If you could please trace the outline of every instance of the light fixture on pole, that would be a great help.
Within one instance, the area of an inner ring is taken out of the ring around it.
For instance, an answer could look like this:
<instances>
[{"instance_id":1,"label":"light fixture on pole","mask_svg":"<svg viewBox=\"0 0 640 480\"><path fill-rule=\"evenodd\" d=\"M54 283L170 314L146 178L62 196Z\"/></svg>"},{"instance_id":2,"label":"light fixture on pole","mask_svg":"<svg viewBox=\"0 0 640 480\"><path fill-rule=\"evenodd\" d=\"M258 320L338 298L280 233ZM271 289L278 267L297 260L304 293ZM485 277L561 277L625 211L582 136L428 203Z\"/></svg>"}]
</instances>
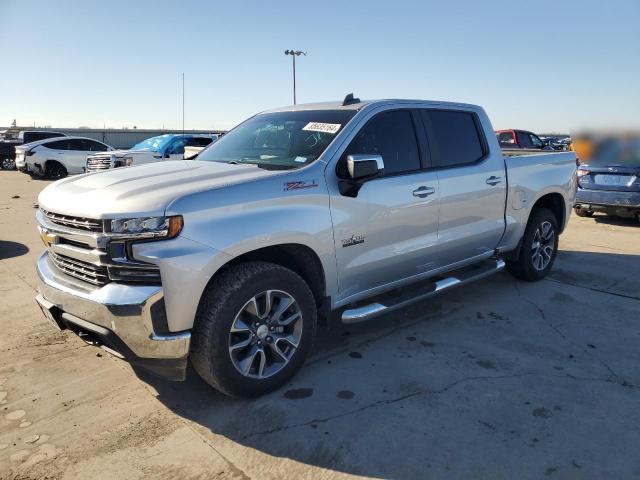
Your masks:
<instances>
[{"instance_id":1,"label":"light fixture on pole","mask_svg":"<svg viewBox=\"0 0 640 480\"><path fill-rule=\"evenodd\" d=\"M293 64L293 90L294 106L296 103L296 62L295 60L296 56L305 55L306 57L307 53L305 51L295 50L286 50L284 55L290 55L292 56Z\"/></svg>"}]
</instances>

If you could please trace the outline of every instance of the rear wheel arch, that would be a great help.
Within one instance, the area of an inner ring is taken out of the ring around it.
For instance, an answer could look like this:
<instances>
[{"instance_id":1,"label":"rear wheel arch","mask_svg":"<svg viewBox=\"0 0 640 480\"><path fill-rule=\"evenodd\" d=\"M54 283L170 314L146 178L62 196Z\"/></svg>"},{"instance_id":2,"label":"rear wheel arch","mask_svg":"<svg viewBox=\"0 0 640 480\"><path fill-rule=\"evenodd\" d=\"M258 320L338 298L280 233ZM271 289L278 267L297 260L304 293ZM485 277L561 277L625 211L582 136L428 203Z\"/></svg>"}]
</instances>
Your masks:
<instances>
[{"instance_id":1,"label":"rear wheel arch","mask_svg":"<svg viewBox=\"0 0 640 480\"><path fill-rule=\"evenodd\" d=\"M68 170L60 161L50 159L45 161L44 166L44 170L43 174L47 176L51 176L51 172L56 172L56 171L62 174L53 178L61 178L68 175Z\"/></svg>"},{"instance_id":2,"label":"rear wheel arch","mask_svg":"<svg viewBox=\"0 0 640 480\"><path fill-rule=\"evenodd\" d=\"M564 198L560 193L554 193L545 194L536 201L531 210L529 216L529 221L533 215L533 214L536 209L545 208L551 211L554 215L556 219L560 232L564 230L566 214L566 208Z\"/></svg>"}]
</instances>

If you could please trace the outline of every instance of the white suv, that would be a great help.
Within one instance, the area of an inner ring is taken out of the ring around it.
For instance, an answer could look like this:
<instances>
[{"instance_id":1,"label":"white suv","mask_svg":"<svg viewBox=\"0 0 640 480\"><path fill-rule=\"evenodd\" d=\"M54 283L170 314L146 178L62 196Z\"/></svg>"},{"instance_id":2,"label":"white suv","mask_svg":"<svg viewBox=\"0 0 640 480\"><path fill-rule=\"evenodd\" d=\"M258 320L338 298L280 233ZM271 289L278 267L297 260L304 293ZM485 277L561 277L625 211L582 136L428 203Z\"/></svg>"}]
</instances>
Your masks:
<instances>
[{"instance_id":1,"label":"white suv","mask_svg":"<svg viewBox=\"0 0 640 480\"><path fill-rule=\"evenodd\" d=\"M30 143L16 147L16 167L22 172L56 179L71 174L83 173L85 168L87 156L93 153L111 151L113 148L101 142L89 138L79 137L66 137L62 138L53 138Z\"/></svg>"}]
</instances>

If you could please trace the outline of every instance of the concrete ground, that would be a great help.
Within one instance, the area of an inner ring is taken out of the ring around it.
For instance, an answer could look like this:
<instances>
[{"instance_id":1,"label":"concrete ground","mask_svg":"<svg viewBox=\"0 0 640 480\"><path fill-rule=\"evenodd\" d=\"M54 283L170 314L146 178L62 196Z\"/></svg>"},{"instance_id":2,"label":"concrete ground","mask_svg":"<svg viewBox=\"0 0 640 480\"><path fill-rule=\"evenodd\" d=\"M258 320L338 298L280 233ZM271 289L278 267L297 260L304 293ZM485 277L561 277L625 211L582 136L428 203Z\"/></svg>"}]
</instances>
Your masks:
<instances>
[{"instance_id":1,"label":"concrete ground","mask_svg":"<svg viewBox=\"0 0 640 480\"><path fill-rule=\"evenodd\" d=\"M142 478L193 479L229 478L316 479L363 477L405 479L477 478L482 479L640 479L640 226L633 221L573 218L561 240L559 256L552 277L537 283L517 282L507 272L368 323L322 333L312 358L288 386L268 396L248 402L221 397L191 373L186 383L167 383L136 373L125 363L67 333L53 331L35 305L35 259L43 248L36 232L33 203L46 182L34 180L18 172L0 172L0 479Z\"/></svg>"}]
</instances>

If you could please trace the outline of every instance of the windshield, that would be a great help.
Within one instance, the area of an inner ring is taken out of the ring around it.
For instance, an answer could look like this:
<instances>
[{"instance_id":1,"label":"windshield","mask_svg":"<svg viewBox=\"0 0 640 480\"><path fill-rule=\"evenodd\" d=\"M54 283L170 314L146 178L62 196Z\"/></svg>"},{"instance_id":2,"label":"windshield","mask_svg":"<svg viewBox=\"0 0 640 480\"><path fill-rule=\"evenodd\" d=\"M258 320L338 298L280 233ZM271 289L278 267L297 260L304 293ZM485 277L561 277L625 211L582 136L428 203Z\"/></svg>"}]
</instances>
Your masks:
<instances>
[{"instance_id":1,"label":"windshield","mask_svg":"<svg viewBox=\"0 0 640 480\"><path fill-rule=\"evenodd\" d=\"M249 163L272 169L290 169L297 168L310 164L318 158L345 124L354 116L356 110L309 110L306 111L283 112L260 114L248 120L232 130L202 152L197 159L201 161L210 161L230 163Z\"/></svg>"},{"instance_id":2,"label":"windshield","mask_svg":"<svg viewBox=\"0 0 640 480\"><path fill-rule=\"evenodd\" d=\"M166 145L173 139L173 135L162 135L160 136L152 137L141 142L133 146L130 150L145 150L157 152L163 150Z\"/></svg>"}]
</instances>

